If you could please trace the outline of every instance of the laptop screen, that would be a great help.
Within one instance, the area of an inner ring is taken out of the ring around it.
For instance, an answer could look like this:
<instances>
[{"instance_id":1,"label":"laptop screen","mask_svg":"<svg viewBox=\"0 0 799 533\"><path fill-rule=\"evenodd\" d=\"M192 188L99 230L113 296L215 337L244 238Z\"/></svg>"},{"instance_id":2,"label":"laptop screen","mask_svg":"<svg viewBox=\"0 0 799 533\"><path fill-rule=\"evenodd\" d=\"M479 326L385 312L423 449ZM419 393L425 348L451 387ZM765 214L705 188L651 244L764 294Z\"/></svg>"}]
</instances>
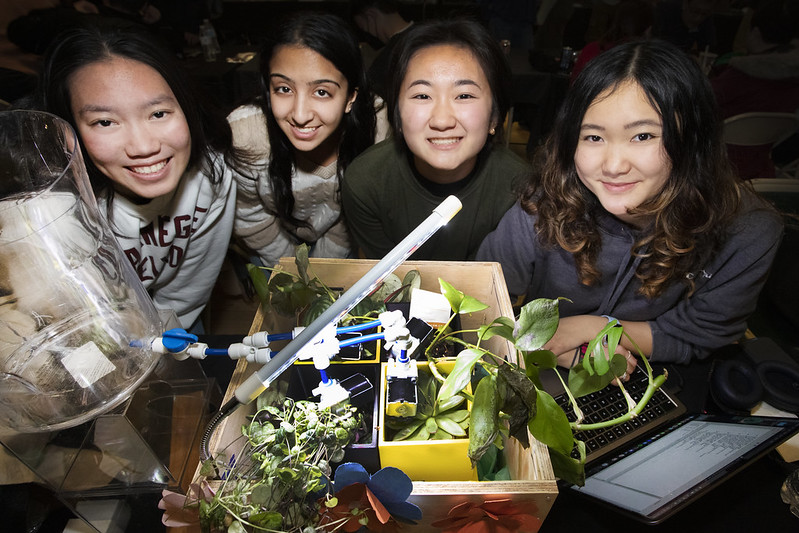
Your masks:
<instances>
[{"instance_id":1,"label":"laptop screen","mask_svg":"<svg viewBox=\"0 0 799 533\"><path fill-rule=\"evenodd\" d=\"M585 486L572 489L629 512L640 520L652 523L659 522L703 493L775 447L799 430L799 421L791 419L692 415L604 460L587 471Z\"/></svg>"}]
</instances>

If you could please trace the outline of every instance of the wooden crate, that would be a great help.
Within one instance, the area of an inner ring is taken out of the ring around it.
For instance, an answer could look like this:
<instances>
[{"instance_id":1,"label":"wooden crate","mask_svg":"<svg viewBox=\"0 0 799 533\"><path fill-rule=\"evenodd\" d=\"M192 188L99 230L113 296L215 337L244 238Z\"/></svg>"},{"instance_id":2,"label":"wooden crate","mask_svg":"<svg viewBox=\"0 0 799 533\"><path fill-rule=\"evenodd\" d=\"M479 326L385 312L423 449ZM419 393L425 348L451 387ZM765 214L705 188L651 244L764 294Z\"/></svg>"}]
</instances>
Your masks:
<instances>
[{"instance_id":1,"label":"wooden crate","mask_svg":"<svg viewBox=\"0 0 799 533\"><path fill-rule=\"evenodd\" d=\"M505 452L513 480L492 482L462 481L429 482L415 481L412 495L409 500L422 508L423 518L416 530L425 531L432 530L430 523L445 517L451 508L465 501L481 504L488 500L510 499L543 520L549 511L557 495L557 486L546 446L530 437L531 447L524 450L514 438L508 441ZM394 272L401 278L411 269L420 270L423 289L440 292L438 278L443 279L459 290L489 305L486 310L460 317L465 330L489 323L498 316L514 316L500 266L496 263L464 262L407 261ZM327 285L348 288L374 265L376 261L356 260L311 259L311 275L315 275ZM241 436L241 427L254 409L254 403L240 407L222 421L210 441L210 449L216 452L223 450ZM249 333L265 330L271 332L288 331L289 321L271 316L264 316L259 308ZM239 360L224 401L231 399L237 387L257 369L257 365L249 365L243 360ZM496 354L516 357L512 344L498 336L483 342L484 346ZM285 270L297 273L293 259L283 258L280 264Z\"/></svg>"}]
</instances>

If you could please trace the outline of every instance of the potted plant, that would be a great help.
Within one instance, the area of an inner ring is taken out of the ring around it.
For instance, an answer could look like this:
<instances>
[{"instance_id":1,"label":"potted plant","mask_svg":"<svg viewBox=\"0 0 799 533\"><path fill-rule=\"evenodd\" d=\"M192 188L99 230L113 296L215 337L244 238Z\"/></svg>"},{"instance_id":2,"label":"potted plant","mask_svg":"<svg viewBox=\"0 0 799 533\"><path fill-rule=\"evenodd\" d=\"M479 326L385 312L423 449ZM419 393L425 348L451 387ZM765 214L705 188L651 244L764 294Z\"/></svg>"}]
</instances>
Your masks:
<instances>
[{"instance_id":1,"label":"potted plant","mask_svg":"<svg viewBox=\"0 0 799 533\"><path fill-rule=\"evenodd\" d=\"M569 423L564 413L540 387L539 373L555 366L555 355L541 349L557 327L559 300L539 300L526 305L515 321L499 267L490 263L458 263L408 262L396 270L399 276L389 291L354 310L348 319L359 320L380 308L386 297L406 291L412 285L403 283L403 278L430 291L436 278L443 278L436 284L451 304L453 318L460 316L464 330L458 334L447 327L439 328L427 354L434 354L436 346L446 342L459 347L457 357L444 360L431 356L433 373L444 364L451 365L451 371L438 372L436 401L440 409L458 395L471 401L466 452L468 459L483 463L504 463L508 469L503 473L494 473L489 481L442 482L414 482L408 500L422 508L421 529L433 531L434 523L445 523L448 517L477 513L484 517L496 517L501 512L529 523L543 520L557 493L553 468L559 478L581 483L582 461L568 457L575 445L573 432L579 430L582 422ZM284 270L261 282L262 293L267 298L262 310L274 309L276 301L294 299L306 313L313 309L315 298L335 298L335 291L322 283L319 278L348 286L374 263L363 260L307 260L307 254L299 253L293 265L283 264ZM575 396L593 388L598 389L621 373L618 358L605 356L613 352L624 331L609 324L589 346L586 358L572 371L571 390ZM212 449L218 451L243 424L241 417L232 417L221 426ZM259 312L251 332L261 331L275 313ZM240 361L232 385L246 378L253 371ZM651 391L663 383L664 376L654 377L647 362ZM318 269L322 275L317 279L313 269ZM643 407L633 405L631 413Z\"/></svg>"}]
</instances>

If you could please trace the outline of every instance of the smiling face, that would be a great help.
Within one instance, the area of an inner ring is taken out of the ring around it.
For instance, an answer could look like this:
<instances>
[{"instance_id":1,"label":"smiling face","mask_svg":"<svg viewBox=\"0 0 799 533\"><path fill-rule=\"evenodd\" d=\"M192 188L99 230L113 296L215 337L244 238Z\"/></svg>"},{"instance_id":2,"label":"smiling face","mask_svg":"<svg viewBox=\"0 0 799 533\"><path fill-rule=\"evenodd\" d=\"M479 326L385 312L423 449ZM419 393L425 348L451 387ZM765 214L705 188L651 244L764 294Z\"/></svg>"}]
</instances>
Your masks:
<instances>
[{"instance_id":1,"label":"smiling face","mask_svg":"<svg viewBox=\"0 0 799 533\"><path fill-rule=\"evenodd\" d=\"M600 94L589 107L583 118L577 147L574 158L577 173L581 181L599 200L604 209L618 218L630 224L641 226L646 222L630 215L628 211L655 197L662 189L670 175L671 165L663 144L663 130L661 116L649 102L640 87L635 82L624 82L611 92L607 91Z\"/></svg>"},{"instance_id":2,"label":"smiling face","mask_svg":"<svg viewBox=\"0 0 799 533\"><path fill-rule=\"evenodd\" d=\"M337 160L340 128L344 115L350 111L357 96L357 90L350 91L346 78L332 63L310 48L294 45L276 47L269 65L269 97L274 118L294 148L316 164L326 166Z\"/></svg>"},{"instance_id":3,"label":"smiling face","mask_svg":"<svg viewBox=\"0 0 799 533\"><path fill-rule=\"evenodd\" d=\"M486 143L490 131L497 126L493 113L493 100L488 81L479 63L472 53L466 49L450 45L440 45L423 49L415 53L410 60L400 88L398 106L403 138L414 157L417 170L426 178L437 183L452 183L464 178L475 166L478 155Z\"/></svg>"},{"instance_id":4,"label":"smiling face","mask_svg":"<svg viewBox=\"0 0 799 533\"><path fill-rule=\"evenodd\" d=\"M117 191L128 197L150 199L172 192L177 186L188 164L191 152L191 137L186 119L171 89L161 75L153 68L137 61L114 56L108 60L89 64L76 71L68 81L72 111L78 132L90 158L99 171L113 181Z\"/></svg>"}]
</instances>

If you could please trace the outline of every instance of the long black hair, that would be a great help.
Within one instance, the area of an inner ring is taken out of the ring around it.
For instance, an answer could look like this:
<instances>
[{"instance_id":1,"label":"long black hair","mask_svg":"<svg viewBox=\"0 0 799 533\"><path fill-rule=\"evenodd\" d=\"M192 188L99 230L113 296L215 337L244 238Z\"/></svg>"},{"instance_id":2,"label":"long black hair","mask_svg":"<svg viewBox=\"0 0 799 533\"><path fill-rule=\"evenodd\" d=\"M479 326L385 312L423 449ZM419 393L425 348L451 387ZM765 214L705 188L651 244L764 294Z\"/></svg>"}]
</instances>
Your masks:
<instances>
[{"instance_id":1,"label":"long black hair","mask_svg":"<svg viewBox=\"0 0 799 533\"><path fill-rule=\"evenodd\" d=\"M233 148L231 130L223 114L191 84L174 54L153 35L140 26L131 23L104 21L96 24L85 24L66 31L57 38L47 51L35 97L35 106L65 119L77 130L71 106L70 79L77 71L88 65L118 57L140 62L154 69L166 82L172 91L186 119L191 137L191 151L188 168L203 163L207 168L212 182L217 183L222 179L211 162L213 151L222 154L229 165L243 168L242 162L246 160L246 154ZM113 191L108 178L100 172L92 162L90 157L86 157L86 165L95 193L108 192L110 200ZM85 147L81 146L82 152L88 156Z\"/></svg>"},{"instance_id":2,"label":"long black hair","mask_svg":"<svg viewBox=\"0 0 799 533\"><path fill-rule=\"evenodd\" d=\"M264 97L261 101L265 117L270 146L268 171L271 188L274 195L275 216L283 223L292 226L307 226L309 222L296 219L293 215L295 201L291 186L293 169L296 162L294 148L277 123L271 110L271 101L269 91L269 65L277 47L292 45L305 47L319 54L335 66L347 80L349 97L357 90L357 96L349 113L345 114L342 122L337 161L337 174L340 179L349 163L366 148L374 143L375 128L376 124L374 102L369 90L358 41L351 29L340 17L329 14L309 12L299 12L278 23L263 48L260 60L261 86Z\"/></svg>"},{"instance_id":3,"label":"long black hair","mask_svg":"<svg viewBox=\"0 0 799 533\"><path fill-rule=\"evenodd\" d=\"M481 24L473 20L462 18L449 20L436 20L413 26L403 33L403 37L393 52L390 60L386 99L388 117L397 139L404 141L400 134L402 127L399 109L399 98L402 88L402 83L407 73L411 59L419 51L430 47L448 45L465 49L475 57L488 82L492 98L492 120L497 123L495 141L502 140L501 125L511 103L511 72L510 67L498 43ZM490 147L491 143L487 141L486 146Z\"/></svg>"}]
</instances>

